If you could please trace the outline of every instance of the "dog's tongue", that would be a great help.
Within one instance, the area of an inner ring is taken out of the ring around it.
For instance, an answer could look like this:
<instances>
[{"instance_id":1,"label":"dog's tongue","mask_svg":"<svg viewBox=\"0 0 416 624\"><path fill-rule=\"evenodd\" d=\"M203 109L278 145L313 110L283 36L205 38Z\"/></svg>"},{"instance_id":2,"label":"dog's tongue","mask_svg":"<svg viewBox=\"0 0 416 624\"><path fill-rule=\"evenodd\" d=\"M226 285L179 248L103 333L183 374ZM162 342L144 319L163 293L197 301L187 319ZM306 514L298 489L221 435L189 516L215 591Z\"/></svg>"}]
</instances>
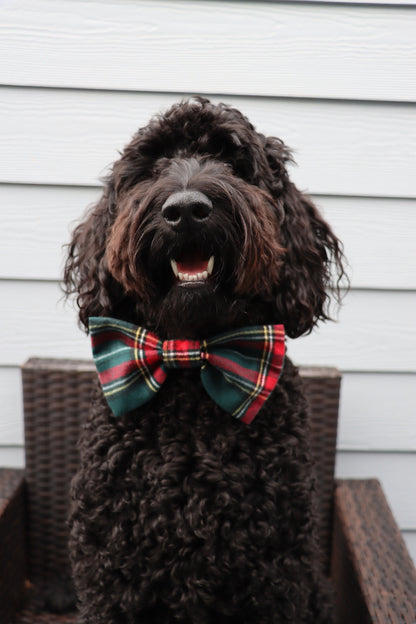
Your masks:
<instances>
[{"instance_id":1,"label":"dog's tongue","mask_svg":"<svg viewBox=\"0 0 416 624\"><path fill-rule=\"evenodd\" d=\"M191 258L193 259L188 259L181 261L177 261L177 268L180 273L189 274L201 273L207 270L208 260L204 260L200 258Z\"/></svg>"}]
</instances>

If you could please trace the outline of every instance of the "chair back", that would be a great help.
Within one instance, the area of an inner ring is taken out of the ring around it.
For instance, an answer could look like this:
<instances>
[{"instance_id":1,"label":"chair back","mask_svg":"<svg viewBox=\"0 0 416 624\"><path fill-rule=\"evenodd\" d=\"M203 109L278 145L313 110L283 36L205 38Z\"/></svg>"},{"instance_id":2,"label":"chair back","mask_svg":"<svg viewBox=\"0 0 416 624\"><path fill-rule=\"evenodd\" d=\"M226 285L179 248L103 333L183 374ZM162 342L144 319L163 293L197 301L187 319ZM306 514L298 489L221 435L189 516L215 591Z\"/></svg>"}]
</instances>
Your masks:
<instances>
[{"instance_id":1,"label":"chair back","mask_svg":"<svg viewBox=\"0 0 416 624\"><path fill-rule=\"evenodd\" d=\"M69 575L70 571L67 548L68 535L67 522L69 507L69 486L78 464L77 442L82 422L89 409L93 383L97 376L93 363L88 361L57 359L30 359L22 368L24 404L26 468L28 558L29 578L35 583ZM320 536L325 570L329 572L331 537L333 488L340 382L341 375L336 369L322 368L302 368L301 372L312 415L311 431L313 452L316 468L318 505L320 517Z\"/></svg>"}]
</instances>

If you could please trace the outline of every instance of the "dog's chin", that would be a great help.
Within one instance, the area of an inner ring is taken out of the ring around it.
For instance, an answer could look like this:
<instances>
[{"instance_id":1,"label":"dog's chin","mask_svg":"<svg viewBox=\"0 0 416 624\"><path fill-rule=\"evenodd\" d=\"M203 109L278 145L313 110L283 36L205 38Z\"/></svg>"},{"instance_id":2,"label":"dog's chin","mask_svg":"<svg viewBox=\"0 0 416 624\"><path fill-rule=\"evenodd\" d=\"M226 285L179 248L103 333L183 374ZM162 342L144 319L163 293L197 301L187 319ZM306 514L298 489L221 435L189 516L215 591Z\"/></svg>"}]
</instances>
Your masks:
<instances>
[{"instance_id":1,"label":"dog's chin","mask_svg":"<svg viewBox=\"0 0 416 624\"><path fill-rule=\"evenodd\" d=\"M170 338L202 339L224 330L233 325L238 315L238 308L233 301L215 281L195 281L189 282L175 282L166 294L158 302L155 322L159 333Z\"/></svg>"}]
</instances>

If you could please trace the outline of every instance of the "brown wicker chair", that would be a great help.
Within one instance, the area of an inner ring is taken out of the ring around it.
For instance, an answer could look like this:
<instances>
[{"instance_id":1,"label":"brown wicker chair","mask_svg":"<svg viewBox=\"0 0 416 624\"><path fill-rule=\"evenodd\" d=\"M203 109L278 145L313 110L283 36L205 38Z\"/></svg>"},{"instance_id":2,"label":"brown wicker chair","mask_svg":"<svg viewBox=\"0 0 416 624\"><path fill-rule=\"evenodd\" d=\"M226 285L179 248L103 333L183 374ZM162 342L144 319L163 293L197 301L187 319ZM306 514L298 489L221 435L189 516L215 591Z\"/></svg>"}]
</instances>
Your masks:
<instances>
[{"instance_id":1,"label":"brown wicker chair","mask_svg":"<svg viewBox=\"0 0 416 624\"><path fill-rule=\"evenodd\" d=\"M69 573L66 524L69 484L77 464L76 444L82 417L88 409L95 372L91 362L31 359L23 367L26 456L26 471L7 469L0 470L0 624L15 622L21 624L68 624L76 622L76 614L58 616L39 612L34 601L27 603L28 587L41 585L49 579ZM341 376L337 370L310 368L301 371L312 409L312 441L317 473L321 540L324 554L322 564L331 576L337 593L338 623L360 624L375 623L416 624L416 572L378 482L374 480L334 481L334 471L339 395Z\"/></svg>"}]
</instances>

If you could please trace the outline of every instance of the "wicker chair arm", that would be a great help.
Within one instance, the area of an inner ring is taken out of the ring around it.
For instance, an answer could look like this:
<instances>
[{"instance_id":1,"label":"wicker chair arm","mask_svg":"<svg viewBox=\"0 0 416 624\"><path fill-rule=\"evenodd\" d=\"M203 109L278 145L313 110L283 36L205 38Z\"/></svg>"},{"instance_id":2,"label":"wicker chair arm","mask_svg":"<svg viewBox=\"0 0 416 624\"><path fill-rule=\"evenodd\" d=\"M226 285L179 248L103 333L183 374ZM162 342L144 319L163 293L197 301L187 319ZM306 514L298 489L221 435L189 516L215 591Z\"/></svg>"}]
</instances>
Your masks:
<instances>
[{"instance_id":1,"label":"wicker chair arm","mask_svg":"<svg viewBox=\"0 0 416 624\"><path fill-rule=\"evenodd\" d=\"M331 573L337 593L337 611L339 624L356 622L362 624L416 624L416 571L378 480L337 481L335 495L333 540Z\"/></svg>"},{"instance_id":2,"label":"wicker chair arm","mask_svg":"<svg viewBox=\"0 0 416 624\"><path fill-rule=\"evenodd\" d=\"M25 580L25 548L24 517L24 494L23 471L11 469L0 469L0 622L9 622L15 612L22 604Z\"/></svg>"}]
</instances>

